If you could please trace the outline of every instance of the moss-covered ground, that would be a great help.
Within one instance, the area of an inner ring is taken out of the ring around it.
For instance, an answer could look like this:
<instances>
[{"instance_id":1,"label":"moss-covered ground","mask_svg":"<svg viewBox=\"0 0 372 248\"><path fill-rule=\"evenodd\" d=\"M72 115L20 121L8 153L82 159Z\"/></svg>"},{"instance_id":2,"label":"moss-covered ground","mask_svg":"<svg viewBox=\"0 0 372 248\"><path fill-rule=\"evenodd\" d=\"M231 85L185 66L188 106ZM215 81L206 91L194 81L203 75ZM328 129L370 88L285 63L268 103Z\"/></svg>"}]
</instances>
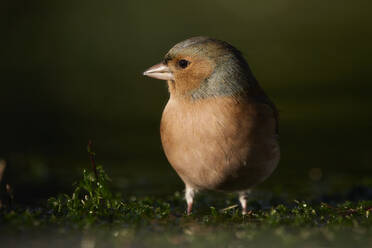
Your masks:
<instances>
[{"instance_id":1,"label":"moss-covered ground","mask_svg":"<svg viewBox=\"0 0 372 248\"><path fill-rule=\"evenodd\" d=\"M55 247L152 247L164 247L177 245L183 247L245 247L249 245L256 247L327 247L372 246L372 201L343 202L339 203L311 202L278 199L270 196L268 200L253 200L249 202L250 213L243 217L234 195L226 195L222 198L210 196L206 194L199 197L193 214L188 217L185 213L185 204L182 192L166 197L148 197L122 196L112 192L109 178L101 166L97 166L96 173L84 169L81 180L74 184L74 191L70 194L63 194L51 198L39 207L26 207L4 202L0 212L0 233L1 247L50 247L51 243Z\"/></svg>"}]
</instances>

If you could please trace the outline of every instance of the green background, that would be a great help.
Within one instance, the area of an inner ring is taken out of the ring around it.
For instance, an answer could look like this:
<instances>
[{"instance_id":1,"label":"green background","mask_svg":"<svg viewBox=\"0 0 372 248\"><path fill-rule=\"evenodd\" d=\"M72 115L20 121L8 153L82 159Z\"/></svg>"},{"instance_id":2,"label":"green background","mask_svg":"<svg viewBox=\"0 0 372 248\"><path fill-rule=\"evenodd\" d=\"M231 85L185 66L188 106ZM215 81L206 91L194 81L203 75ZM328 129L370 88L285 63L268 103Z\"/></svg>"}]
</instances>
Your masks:
<instances>
[{"instance_id":1,"label":"green background","mask_svg":"<svg viewBox=\"0 0 372 248\"><path fill-rule=\"evenodd\" d=\"M126 194L168 194L183 188L182 183L168 163L162 151L159 135L159 124L162 110L168 98L165 82L143 77L141 72L162 59L167 50L177 43L192 36L205 35L228 41L243 52L259 82L280 110L280 117L282 158L278 170L258 189L304 197L339 190L344 191L355 185L371 185L372 162L371 121L371 92L372 22L370 1L297 1L293 0L243 1L208 0L204 1L118 1L46 1L7 0L0 4L1 51L0 62L0 157L8 161L4 181L13 185L17 201L33 202L70 188L71 183L78 178L82 167L90 167L85 147L89 139L93 140L98 162L102 163L118 188Z\"/></svg>"}]
</instances>

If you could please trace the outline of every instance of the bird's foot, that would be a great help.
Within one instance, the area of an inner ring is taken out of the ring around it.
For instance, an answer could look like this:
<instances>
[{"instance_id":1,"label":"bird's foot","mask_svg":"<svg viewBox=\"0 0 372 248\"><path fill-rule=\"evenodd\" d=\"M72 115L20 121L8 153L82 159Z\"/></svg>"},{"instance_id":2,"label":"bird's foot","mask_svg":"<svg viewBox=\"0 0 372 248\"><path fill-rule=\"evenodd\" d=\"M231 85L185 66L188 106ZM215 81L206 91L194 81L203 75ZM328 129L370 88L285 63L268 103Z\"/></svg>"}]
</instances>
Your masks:
<instances>
[{"instance_id":1,"label":"bird's foot","mask_svg":"<svg viewBox=\"0 0 372 248\"><path fill-rule=\"evenodd\" d=\"M193 188L187 185L186 184L185 197L187 204L187 215L190 215L192 211L193 201L195 195L197 191Z\"/></svg>"},{"instance_id":2,"label":"bird's foot","mask_svg":"<svg viewBox=\"0 0 372 248\"><path fill-rule=\"evenodd\" d=\"M239 200L241 204L242 210L242 215L245 216L252 213L252 211L248 211L247 208L248 194L249 196L250 191L249 190L245 191L239 192Z\"/></svg>"},{"instance_id":3,"label":"bird's foot","mask_svg":"<svg viewBox=\"0 0 372 248\"><path fill-rule=\"evenodd\" d=\"M248 216L249 216L254 212L251 210L243 209L242 212L243 217Z\"/></svg>"},{"instance_id":4,"label":"bird's foot","mask_svg":"<svg viewBox=\"0 0 372 248\"><path fill-rule=\"evenodd\" d=\"M192 211L192 207L193 203L191 202L190 201L187 205L187 214L188 216L191 215Z\"/></svg>"}]
</instances>

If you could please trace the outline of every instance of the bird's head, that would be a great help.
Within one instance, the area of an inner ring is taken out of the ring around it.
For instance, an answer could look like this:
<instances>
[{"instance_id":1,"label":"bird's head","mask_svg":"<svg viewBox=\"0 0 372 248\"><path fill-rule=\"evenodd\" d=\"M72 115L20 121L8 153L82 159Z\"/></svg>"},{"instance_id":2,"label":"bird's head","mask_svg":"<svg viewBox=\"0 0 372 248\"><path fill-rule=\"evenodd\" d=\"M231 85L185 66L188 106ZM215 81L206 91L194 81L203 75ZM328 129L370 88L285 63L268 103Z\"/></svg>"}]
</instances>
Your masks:
<instances>
[{"instance_id":1,"label":"bird's head","mask_svg":"<svg viewBox=\"0 0 372 248\"><path fill-rule=\"evenodd\" d=\"M164 60L160 63L151 67L143 73L146 76L168 81L169 89L172 96L179 97L184 97L194 100L220 96L232 96L244 93L250 87L257 83L250 70L248 65L240 52L235 48L226 42L206 37L194 37L181 42L177 44L165 55Z\"/></svg>"}]
</instances>

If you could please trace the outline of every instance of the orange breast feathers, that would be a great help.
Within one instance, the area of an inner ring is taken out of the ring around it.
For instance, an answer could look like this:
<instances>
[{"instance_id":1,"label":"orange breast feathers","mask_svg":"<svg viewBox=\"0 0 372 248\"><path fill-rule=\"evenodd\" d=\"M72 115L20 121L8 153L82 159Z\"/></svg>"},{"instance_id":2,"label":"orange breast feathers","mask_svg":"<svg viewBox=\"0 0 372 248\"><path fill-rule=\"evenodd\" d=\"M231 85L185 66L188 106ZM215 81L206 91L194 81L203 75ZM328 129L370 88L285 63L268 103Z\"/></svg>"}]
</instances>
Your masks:
<instances>
[{"instance_id":1,"label":"orange breast feathers","mask_svg":"<svg viewBox=\"0 0 372 248\"><path fill-rule=\"evenodd\" d=\"M246 189L264 180L274 169L279 158L279 150L276 137L276 121L273 110L268 105L256 103L243 99L237 99L233 97L223 97L211 98L195 101L188 101L171 97L163 113L161 124L161 137L164 150L168 160L185 183L199 189L207 189L232 191Z\"/></svg>"}]
</instances>

